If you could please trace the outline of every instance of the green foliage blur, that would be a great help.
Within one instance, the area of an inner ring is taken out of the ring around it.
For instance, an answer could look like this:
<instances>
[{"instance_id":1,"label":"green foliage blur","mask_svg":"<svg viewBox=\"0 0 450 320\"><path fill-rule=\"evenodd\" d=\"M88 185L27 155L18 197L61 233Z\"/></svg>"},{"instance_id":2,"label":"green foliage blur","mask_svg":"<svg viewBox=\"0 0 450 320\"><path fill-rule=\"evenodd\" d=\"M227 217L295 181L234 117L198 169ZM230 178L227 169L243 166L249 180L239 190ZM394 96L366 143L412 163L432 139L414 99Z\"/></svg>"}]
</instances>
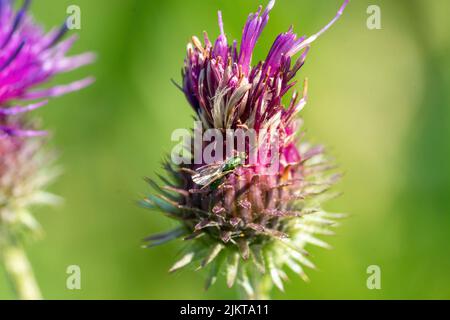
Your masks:
<instances>
[{"instance_id":1,"label":"green foliage blur","mask_svg":"<svg viewBox=\"0 0 450 320\"><path fill-rule=\"evenodd\" d=\"M274 299L450 299L450 55L450 21L446 15L450 10L450 2L446 0L353 0L341 20L312 46L307 63L297 79L310 78L309 103L303 114L308 138L315 142L324 142L336 157L346 176L337 188L345 194L328 205L328 210L352 214L337 230L337 236L327 239L334 247L332 251L310 248L319 271L308 270L312 282L307 284L291 273L285 294L274 290ZM170 82L171 77L179 81L186 45L192 35L201 35L205 29L212 38L218 35L217 10L222 9L227 37L240 39L242 27L248 14L268 1L244 0L172 0L158 1L136 0L41 0L33 2L32 10L37 20L48 28L62 23L69 5L80 5L82 12L82 29L78 32L80 39L71 53L98 52L98 60L95 65L58 77L53 83L65 83L89 75L97 77L97 83L86 90L51 101L50 105L35 113L53 133L52 147L60 152L59 162L65 172L51 190L65 198L65 203L56 209L36 208L35 213L47 232L42 240L26 246L45 299L224 299L240 297L235 289L228 290L222 280L206 293L203 286L205 273L187 270L171 276L167 271L182 246L179 242L149 250L141 248L141 239L150 234L168 229L176 224L160 214L140 208L135 202L151 190L141 178L161 173L160 160L174 146L170 139L173 129L192 127L192 112L182 93ZM256 50L255 59L263 59L276 35L293 24L298 34L312 34L326 24L334 15L343 0L278 0ZM66 267L79 264L82 274L82 290L66 290ZM382 16L382 30L369 30L366 25L368 5L380 5ZM371 264L381 267L381 290L369 290L366 285L367 269ZM0 269L0 299L13 298L3 274Z\"/></svg>"}]
</instances>

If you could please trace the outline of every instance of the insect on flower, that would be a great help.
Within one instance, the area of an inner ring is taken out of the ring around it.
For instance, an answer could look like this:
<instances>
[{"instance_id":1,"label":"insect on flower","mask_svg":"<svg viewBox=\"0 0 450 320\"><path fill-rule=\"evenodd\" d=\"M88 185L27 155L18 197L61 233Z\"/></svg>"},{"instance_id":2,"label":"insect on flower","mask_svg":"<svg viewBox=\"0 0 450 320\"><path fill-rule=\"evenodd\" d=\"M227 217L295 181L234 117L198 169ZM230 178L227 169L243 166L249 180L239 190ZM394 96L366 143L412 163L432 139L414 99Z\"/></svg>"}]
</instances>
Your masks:
<instances>
[{"instance_id":1,"label":"insect on flower","mask_svg":"<svg viewBox=\"0 0 450 320\"><path fill-rule=\"evenodd\" d=\"M212 190L216 190L222 182L223 178L245 164L246 154L244 153L239 153L237 156L228 158L228 159L221 163L208 164L197 169L192 177L193 182L197 184L202 186L202 190L210 186Z\"/></svg>"},{"instance_id":2,"label":"insect on flower","mask_svg":"<svg viewBox=\"0 0 450 320\"><path fill-rule=\"evenodd\" d=\"M319 236L334 234L335 221L344 217L344 214L327 212L321 205L340 194L329 189L341 176L334 171L333 159L327 156L323 147L299 140L297 136L302 123L297 117L307 103L307 80L303 86L303 96L294 88L297 83L295 77L304 64L311 45L341 17L350 0L345 0L332 20L312 36L297 36L292 27L277 36L264 61L252 62L253 52L276 1L270 0L265 9L261 5L256 12L250 14L243 29L240 46L236 40L229 43L220 11L218 15L220 34L214 42L205 33L203 42L194 36L188 46L182 74L182 89L203 128L214 129L218 132L217 150L228 150L236 146L228 142L228 132L244 128L244 137L252 133L258 146L256 159L247 146L244 153L239 150L217 163L196 162L196 151L211 152L208 144L189 145L188 152L192 155L189 162L181 166L167 161L163 165L169 177L160 177L165 185L161 186L155 181L147 179L156 194L149 194L141 203L146 208L160 211L181 223L176 229L147 237L145 247L153 247L181 237L186 245L178 261L170 269L170 273L194 264L199 269L210 269L205 288L210 287L223 272L228 287L238 284L249 298L267 298L272 284L283 291L283 283L287 278L286 269L290 269L307 282L308 277L304 268L316 268L305 248L311 245L327 248L331 246ZM284 97L288 94L292 97L286 106ZM231 141L241 142L237 133Z\"/></svg>"}]
</instances>

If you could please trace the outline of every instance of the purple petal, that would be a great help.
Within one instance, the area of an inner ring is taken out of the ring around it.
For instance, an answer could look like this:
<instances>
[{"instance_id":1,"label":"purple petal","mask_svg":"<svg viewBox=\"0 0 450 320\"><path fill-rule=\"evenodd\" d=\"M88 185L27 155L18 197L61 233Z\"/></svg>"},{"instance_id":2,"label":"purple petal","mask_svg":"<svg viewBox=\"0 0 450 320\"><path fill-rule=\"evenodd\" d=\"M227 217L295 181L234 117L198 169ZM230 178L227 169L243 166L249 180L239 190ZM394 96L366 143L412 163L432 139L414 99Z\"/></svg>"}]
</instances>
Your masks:
<instances>
[{"instance_id":1,"label":"purple petal","mask_svg":"<svg viewBox=\"0 0 450 320\"><path fill-rule=\"evenodd\" d=\"M304 48L308 46L313 42L331 27L342 15L345 9L349 2L349 0L345 0L343 4L338 11L335 17L324 27L318 32L315 34L311 36L304 41L300 43L299 43L290 50L287 54L289 56L293 56Z\"/></svg>"},{"instance_id":2,"label":"purple petal","mask_svg":"<svg viewBox=\"0 0 450 320\"><path fill-rule=\"evenodd\" d=\"M5 126L0 126L0 131L2 131L8 135L22 137L36 137L48 135L46 131L26 130L18 129Z\"/></svg>"},{"instance_id":3,"label":"purple petal","mask_svg":"<svg viewBox=\"0 0 450 320\"><path fill-rule=\"evenodd\" d=\"M76 91L80 90L94 83L95 79L91 77L89 77L82 80L71 83L71 84L53 87L49 89L45 89L32 92L25 94L23 98L26 99L32 99L30 100L40 99L48 97L56 97L60 96Z\"/></svg>"},{"instance_id":4,"label":"purple petal","mask_svg":"<svg viewBox=\"0 0 450 320\"><path fill-rule=\"evenodd\" d=\"M253 53L255 45L268 21L269 17L269 13L272 9L275 3L275 0L271 0L261 16L260 17L261 8L254 14L250 14L246 23L243 30L240 53L239 58L239 63L242 67L243 73L248 74Z\"/></svg>"},{"instance_id":5,"label":"purple petal","mask_svg":"<svg viewBox=\"0 0 450 320\"><path fill-rule=\"evenodd\" d=\"M228 45L226 36L224 32L224 28L223 23L221 11L219 11L218 14L218 20L220 31L221 32L218 38L215 43L213 53L214 58L220 57L223 59L221 60L226 62L226 61L228 57Z\"/></svg>"},{"instance_id":6,"label":"purple petal","mask_svg":"<svg viewBox=\"0 0 450 320\"><path fill-rule=\"evenodd\" d=\"M47 104L49 100L46 100L41 102L24 106L19 106L3 108L0 108L0 115L14 115L31 111L41 107Z\"/></svg>"}]
</instances>

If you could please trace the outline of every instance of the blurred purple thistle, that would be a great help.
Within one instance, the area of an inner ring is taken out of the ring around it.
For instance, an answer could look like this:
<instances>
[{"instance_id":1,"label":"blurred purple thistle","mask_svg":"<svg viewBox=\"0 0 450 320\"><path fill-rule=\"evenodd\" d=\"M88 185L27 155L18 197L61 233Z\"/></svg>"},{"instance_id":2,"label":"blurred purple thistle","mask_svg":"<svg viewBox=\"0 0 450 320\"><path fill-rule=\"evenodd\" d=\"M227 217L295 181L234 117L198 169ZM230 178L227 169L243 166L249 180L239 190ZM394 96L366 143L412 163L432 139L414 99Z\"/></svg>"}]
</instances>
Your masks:
<instances>
[{"instance_id":1,"label":"blurred purple thistle","mask_svg":"<svg viewBox=\"0 0 450 320\"><path fill-rule=\"evenodd\" d=\"M84 88L93 82L93 78L89 77L66 85L42 89L38 89L37 87L51 80L55 75L71 71L95 61L95 54L87 53L71 57L65 56L78 37L72 36L65 40L61 40L68 30L65 22L61 28L56 28L45 34L41 27L34 22L28 11L31 1L25 0L22 6L18 11L14 10L12 0L0 0L0 125L4 122L2 118L28 112L45 105L46 101L20 106L11 106L12 101L25 102L31 100L40 100L63 95ZM10 134L19 135L23 133L29 136L30 132L7 127L2 124L0 131Z\"/></svg>"},{"instance_id":2,"label":"blurred purple thistle","mask_svg":"<svg viewBox=\"0 0 450 320\"><path fill-rule=\"evenodd\" d=\"M31 206L41 204L54 205L60 199L43 189L56 177L56 172L49 167L53 158L52 154L47 152L45 145L47 139L37 138L46 135L45 131L37 130L36 121L28 117L28 113L47 104L49 98L60 96L84 88L94 82L91 77L65 85L48 88L39 88L58 74L68 72L93 62L95 58L94 54L88 53L70 57L65 56L76 40L76 36L71 36L66 40L62 40L68 30L66 24L45 34L40 25L35 24L29 12L31 0L25 0L19 10L14 10L13 1L7 0L0 0L0 260L4 263L4 267L19 298L24 299L40 299L39 289L35 281L31 267L21 246L23 238L35 235L40 232L40 226L29 211Z\"/></svg>"}]
</instances>

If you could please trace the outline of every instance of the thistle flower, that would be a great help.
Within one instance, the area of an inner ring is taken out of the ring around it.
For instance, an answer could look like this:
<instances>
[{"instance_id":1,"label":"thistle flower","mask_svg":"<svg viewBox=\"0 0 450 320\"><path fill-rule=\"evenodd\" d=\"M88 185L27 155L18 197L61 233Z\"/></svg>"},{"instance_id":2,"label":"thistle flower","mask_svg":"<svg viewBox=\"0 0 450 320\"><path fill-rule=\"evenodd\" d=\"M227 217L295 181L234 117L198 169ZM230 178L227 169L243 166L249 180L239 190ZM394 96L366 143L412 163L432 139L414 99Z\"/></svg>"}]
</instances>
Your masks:
<instances>
[{"instance_id":1,"label":"thistle flower","mask_svg":"<svg viewBox=\"0 0 450 320\"><path fill-rule=\"evenodd\" d=\"M40 230L39 225L29 211L31 206L39 204L55 204L59 198L44 191L46 185L57 175L50 165L53 155L45 147L48 138L39 137L46 135L46 131L38 130L37 120L29 120L28 112L44 106L49 98L58 96L81 89L92 83L93 79L89 78L66 85L47 88L38 88L58 74L73 70L92 62L94 58L93 54L89 53L67 58L66 54L76 40L74 36L62 41L67 29L66 24L45 34L40 25L35 24L28 11L31 1L25 0L21 8L17 11L13 8L13 2L9 0L0 0L0 252L8 272L20 298L39 298L39 290L33 282L31 270L20 247L23 238Z\"/></svg>"},{"instance_id":2,"label":"thistle flower","mask_svg":"<svg viewBox=\"0 0 450 320\"><path fill-rule=\"evenodd\" d=\"M224 271L229 288L238 282L249 298L261 298L273 282L281 291L286 278L285 267L290 268L308 282L304 267L315 268L305 248L308 244L329 248L328 244L316 236L334 234L330 229L342 215L325 212L320 204L336 195L329 190L339 176L333 173L331 159L324 154L324 148L297 141L296 135L302 123L296 117L307 103L307 80L305 80L301 96L294 90L288 105L284 107L282 99L296 84L294 77L304 64L312 43L338 20L348 3L346 0L333 20L315 35L298 37L291 28L277 37L264 61L252 65L252 56L256 43L267 23L275 2L271 0L264 11L261 6L256 13L250 14L244 28L239 50L236 40L229 45L220 11L219 16L220 34L213 45L205 32L203 43L196 37L188 44L181 89L192 107L203 128L218 130L223 146L215 140L216 152L226 153L227 157L221 164L194 161L176 166L168 162L164 165L172 179L163 179L167 186L159 187L153 180L148 181L160 194L148 196L142 203L149 208L161 210L181 223L178 229L148 237L149 246L158 245L177 238L183 238L187 244L181 257L169 271L175 271L192 264L210 268L206 286L213 284L220 272ZM243 142L243 150L236 150L229 146L228 133L237 130L255 133L257 143ZM197 144L188 148L193 160L196 153L205 151L207 144ZM278 164L271 171L266 170L275 160ZM253 154L267 154L264 161Z\"/></svg>"}]
</instances>

